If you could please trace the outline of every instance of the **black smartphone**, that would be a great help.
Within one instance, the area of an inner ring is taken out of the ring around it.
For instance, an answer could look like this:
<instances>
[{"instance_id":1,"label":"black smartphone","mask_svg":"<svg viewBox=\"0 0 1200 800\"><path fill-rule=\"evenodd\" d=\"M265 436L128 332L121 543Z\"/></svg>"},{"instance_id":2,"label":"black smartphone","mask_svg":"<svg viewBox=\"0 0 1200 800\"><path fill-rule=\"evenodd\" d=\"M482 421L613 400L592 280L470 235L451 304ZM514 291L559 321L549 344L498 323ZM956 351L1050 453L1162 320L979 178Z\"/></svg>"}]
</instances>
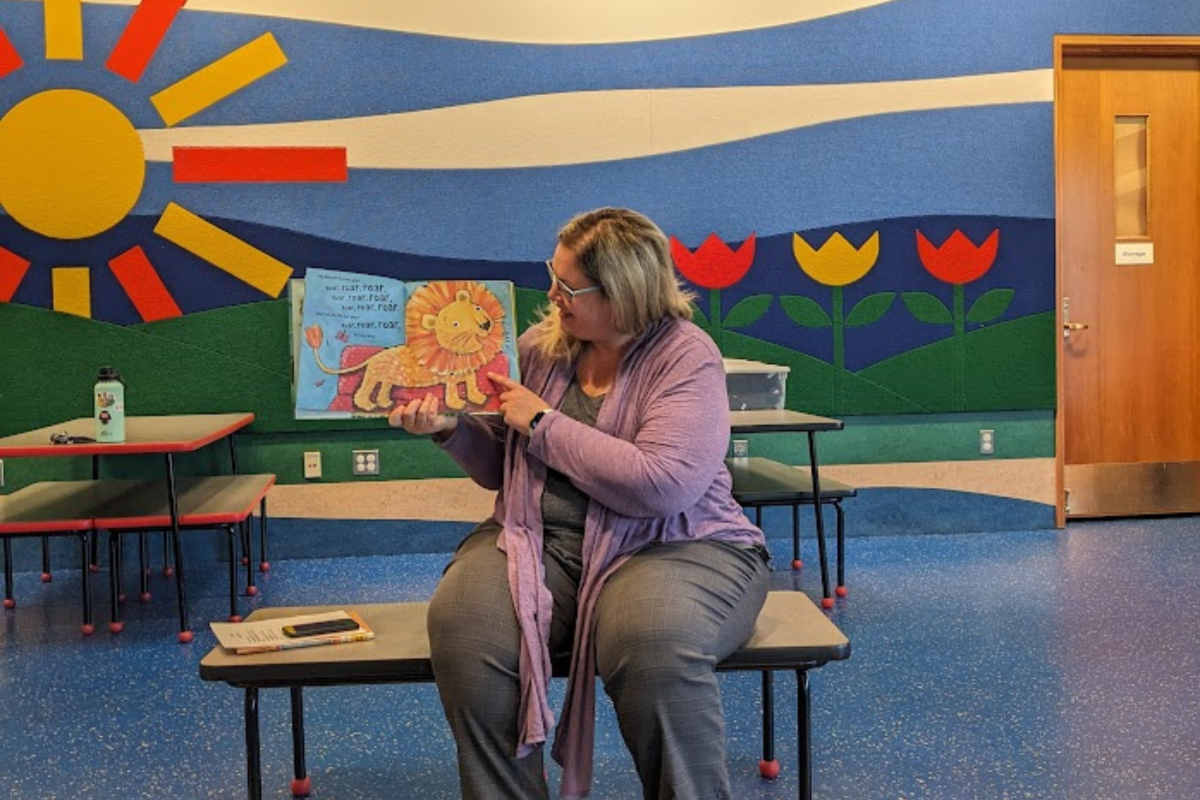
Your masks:
<instances>
[{"instance_id":1,"label":"black smartphone","mask_svg":"<svg viewBox=\"0 0 1200 800\"><path fill-rule=\"evenodd\" d=\"M346 618L336 619L284 626L282 630L285 636L292 638L297 638L358 630L360 626L354 619Z\"/></svg>"}]
</instances>

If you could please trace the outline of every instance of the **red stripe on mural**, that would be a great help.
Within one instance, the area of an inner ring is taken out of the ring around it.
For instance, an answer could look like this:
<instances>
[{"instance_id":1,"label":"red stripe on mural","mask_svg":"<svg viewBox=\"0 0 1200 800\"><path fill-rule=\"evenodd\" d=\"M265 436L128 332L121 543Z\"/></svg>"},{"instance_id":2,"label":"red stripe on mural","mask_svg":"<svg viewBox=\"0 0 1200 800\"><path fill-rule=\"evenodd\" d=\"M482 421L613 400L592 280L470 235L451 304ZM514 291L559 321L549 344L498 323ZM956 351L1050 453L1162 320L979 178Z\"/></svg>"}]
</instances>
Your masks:
<instances>
[{"instance_id":1,"label":"red stripe on mural","mask_svg":"<svg viewBox=\"0 0 1200 800\"><path fill-rule=\"evenodd\" d=\"M31 263L5 248L0 247L0 302L10 302L22 281Z\"/></svg>"},{"instance_id":2,"label":"red stripe on mural","mask_svg":"<svg viewBox=\"0 0 1200 800\"><path fill-rule=\"evenodd\" d=\"M342 147L177 147L173 149L174 180L178 183L217 182L346 182L348 177L346 149Z\"/></svg>"},{"instance_id":3,"label":"red stripe on mural","mask_svg":"<svg viewBox=\"0 0 1200 800\"><path fill-rule=\"evenodd\" d=\"M185 4L187 0L143 0L136 9L109 57L106 65L108 69L134 83L139 80L177 14Z\"/></svg>"},{"instance_id":4,"label":"red stripe on mural","mask_svg":"<svg viewBox=\"0 0 1200 800\"><path fill-rule=\"evenodd\" d=\"M0 78L23 66L23 60L2 29L0 29Z\"/></svg>"},{"instance_id":5,"label":"red stripe on mural","mask_svg":"<svg viewBox=\"0 0 1200 800\"><path fill-rule=\"evenodd\" d=\"M120 284L133 303L137 311L144 321L148 322L181 316L182 312L163 283L159 275L140 246L136 246L109 261L109 265Z\"/></svg>"}]
</instances>

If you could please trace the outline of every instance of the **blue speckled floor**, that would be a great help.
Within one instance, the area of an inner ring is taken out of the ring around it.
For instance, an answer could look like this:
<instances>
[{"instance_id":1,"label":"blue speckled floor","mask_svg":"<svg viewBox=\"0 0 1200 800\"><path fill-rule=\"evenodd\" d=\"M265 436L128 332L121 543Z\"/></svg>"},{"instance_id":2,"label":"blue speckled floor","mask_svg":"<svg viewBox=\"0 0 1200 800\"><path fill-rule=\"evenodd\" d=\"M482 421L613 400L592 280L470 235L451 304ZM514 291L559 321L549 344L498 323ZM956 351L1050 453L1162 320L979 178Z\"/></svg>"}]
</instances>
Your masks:
<instances>
[{"instance_id":1,"label":"blue speckled floor","mask_svg":"<svg viewBox=\"0 0 1200 800\"><path fill-rule=\"evenodd\" d=\"M818 798L886 799L1193 800L1200 792L1200 519L1074 524L1066 531L852 539L848 567L851 594L832 614L854 643L852 659L813 672L815 793ZM214 641L201 623L225 613L224 572L194 568L189 584L198 639L189 647L174 643L173 602L163 578L155 577L153 602L129 605L125 634L79 637L75 574L64 570L45 586L34 572L18 574L18 610L3 613L0 636L0 798L244 798L241 692L198 680L197 663ZM452 746L432 686L310 690L306 695L310 769L317 799L370 800L457 798ZM256 604L384 602L428 597L447 554L276 562ZM780 740L781 778L771 783L758 778L759 736L758 681L753 675L723 676L736 798L795 798L794 741ZM290 767L286 691L263 692L265 796L286 799ZM641 796L607 703L600 701L595 799ZM793 681L782 676L777 705L778 731L794 731ZM817 575L808 574L801 587L814 595ZM793 576L776 574L781 589Z\"/></svg>"}]
</instances>

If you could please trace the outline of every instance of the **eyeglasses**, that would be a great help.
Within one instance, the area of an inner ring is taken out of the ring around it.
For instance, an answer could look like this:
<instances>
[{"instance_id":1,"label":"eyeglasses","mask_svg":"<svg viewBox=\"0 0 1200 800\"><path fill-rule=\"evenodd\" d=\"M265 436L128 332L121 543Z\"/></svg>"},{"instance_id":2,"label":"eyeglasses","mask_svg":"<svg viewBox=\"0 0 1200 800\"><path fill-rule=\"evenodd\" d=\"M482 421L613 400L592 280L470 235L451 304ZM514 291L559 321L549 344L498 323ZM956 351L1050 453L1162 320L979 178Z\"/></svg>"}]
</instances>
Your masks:
<instances>
[{"instance_id":1,"label":"eyeglasses","mask_svg":"<svg viewBox=\"0 0 1200 800\"><path fill-rule=\"evenodd\" d=\"M92 443L95 439L87 436L71 435L66 432L59 432L50 434L50 441L54 444L58 445L63 444L69 444Z\"/></svg>"},{"instance_id":2,"label":"eyeglasses","mask_svg":"<svg viewBox=\"0 0 1200 800\"><path fill-rule=\"evenodd\" d=\"M599 284L580 289L572 289L558 277L553 268L552 263L553 259L547 259L545 263L548 271L551 283L551 288L557 288L560 293L564 296L568 303L573 303L578 296L601 290L603 288Z\"/></svg>"}]
</instances>

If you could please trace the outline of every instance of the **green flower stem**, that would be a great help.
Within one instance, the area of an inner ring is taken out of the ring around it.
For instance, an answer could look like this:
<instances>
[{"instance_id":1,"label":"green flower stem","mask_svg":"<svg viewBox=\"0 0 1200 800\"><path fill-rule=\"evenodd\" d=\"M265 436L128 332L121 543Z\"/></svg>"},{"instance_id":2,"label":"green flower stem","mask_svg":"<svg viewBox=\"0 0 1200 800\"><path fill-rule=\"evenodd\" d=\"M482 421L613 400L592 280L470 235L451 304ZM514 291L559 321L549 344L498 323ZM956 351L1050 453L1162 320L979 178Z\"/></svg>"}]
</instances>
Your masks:
<instances>
[{"instance_id":1,"label":"green flower stem","mask_svg":"<svg viewBox=\"0 0 1200 800\"><path fill-rule=\"evenodd\" d=\"M833 286L832 291L833 333L833 349L834 365L839 371L844 369L845 356L844 351L844 303L842 286Z\"/></svg>"},{"instance_id":2,"label":"green flower stem","mask_svg":"<svg viewBox=\"0 0 1200 800\"><path fill-rule=\"evenodd\" d=\"M845 367L844 322L844 295L842 286L833 286L831 290L832 299L833 357L834 362L833 383L833 408L835 413L840 410L841 384L841 377Z\"/></svg>"},{"instance_id":3,"label":"green flower stem","mask_svg":"<svg viewBox=\"0 0 1200 800\"><path fill-rule=\"evenodd\" d=\"M954 308L953 315L956 368L955 383L959 410L966 409L966 390L965 367L966 362L965 321L965 292L964 285L956 282L953 286Z\"/></svg>"},{"instance_id":4,"label":"green flower stem","mask_svg":"<svg viewBox=\"0 0 1200 800\"><path fill-rule=\"evenodd\" d=\"M710 319L713 338L719 349L724 353L724 345L723 330L721 318L721 293L720 289L711 289L709 294L710 300Z\"/></svg>"}]
</instances>

